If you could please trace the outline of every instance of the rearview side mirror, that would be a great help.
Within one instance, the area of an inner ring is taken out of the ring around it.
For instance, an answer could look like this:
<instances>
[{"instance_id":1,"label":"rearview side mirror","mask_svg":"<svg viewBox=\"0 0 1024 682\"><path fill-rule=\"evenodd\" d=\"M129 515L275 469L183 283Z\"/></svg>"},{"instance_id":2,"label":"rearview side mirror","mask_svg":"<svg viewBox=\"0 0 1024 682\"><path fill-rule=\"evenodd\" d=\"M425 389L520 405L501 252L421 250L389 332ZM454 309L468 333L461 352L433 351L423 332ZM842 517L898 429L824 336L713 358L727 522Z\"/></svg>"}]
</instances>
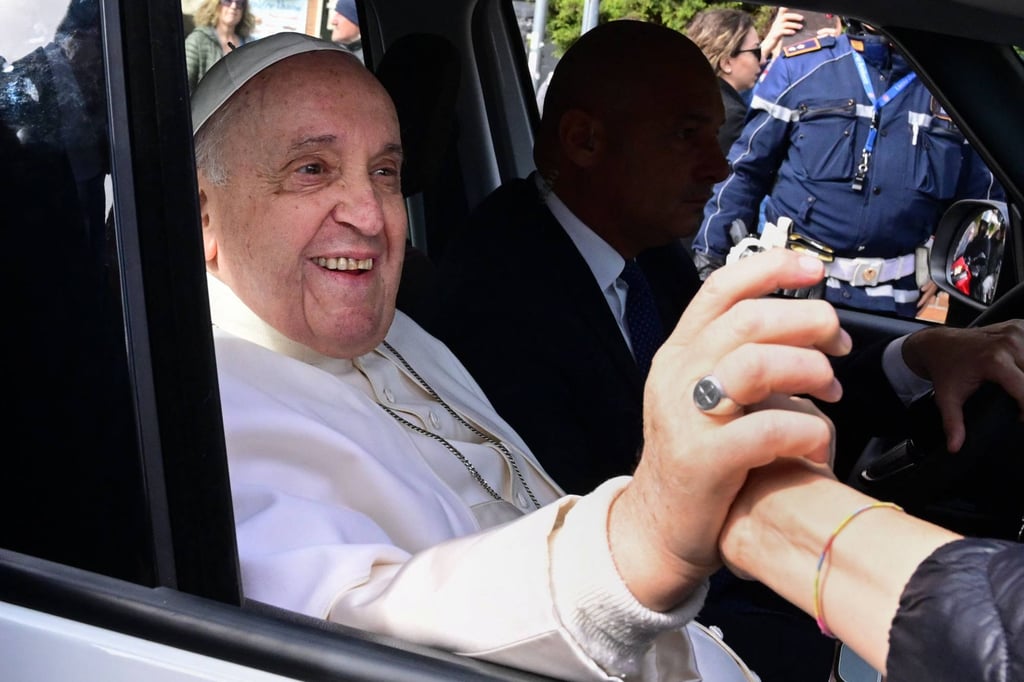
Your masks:
<instances>
[{"instance_id":1,"label":"rearview side mirror","mask_svg":"<svg viewBox=\"0 0 1024 682\"><path fill-rule=\"evenodd\" d=\"M940 219L935 235L930 258L930 273L937 286L952 297L982 311L993 302L1002 261L1003 249L1009 224L1006 203L986 200L965 200L953 204Z\"/></svg>"}]
</instances>

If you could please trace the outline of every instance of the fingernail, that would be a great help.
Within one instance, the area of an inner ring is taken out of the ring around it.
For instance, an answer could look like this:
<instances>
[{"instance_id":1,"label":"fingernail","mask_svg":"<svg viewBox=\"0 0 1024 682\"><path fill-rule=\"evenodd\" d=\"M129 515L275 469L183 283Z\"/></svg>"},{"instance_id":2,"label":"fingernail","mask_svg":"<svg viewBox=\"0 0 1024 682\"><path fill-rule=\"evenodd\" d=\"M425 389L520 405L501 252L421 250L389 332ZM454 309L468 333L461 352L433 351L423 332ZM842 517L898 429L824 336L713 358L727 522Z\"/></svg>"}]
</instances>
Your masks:
<instances>
[{"instance_id":1,"label":"fingernail","mask_svg":"<svg viewBox=\"0 0 1024 682\"><path fill-rule=\"evenodd\" d=\"M833 394L837 403L841 399L844 391L841 383L837 378L833 378L835 385L833 389Z\"/></svg>"},{"instance_id":2,"label":"fingernail","mask_svg":"<svg viewBox=\"0 0 1024 682\"><path fill-rule=\"evenodd\" d=\"M840 332L842 348L848 353L852 348L852 338L849 334L845 329L840 328Z\"/></svg>"},{"instance_id":3,"label":"fingernail","mask_svg":"<svg viewBox=\"0 0 1024 682\"><path fill-rule=\"evenodd\" d=\"M823 266L821 260L815 257L803 255L799 259L799 263L801 268L809 272L813 272L817 273L821 272Z\"/></svg>"}]
</instances>

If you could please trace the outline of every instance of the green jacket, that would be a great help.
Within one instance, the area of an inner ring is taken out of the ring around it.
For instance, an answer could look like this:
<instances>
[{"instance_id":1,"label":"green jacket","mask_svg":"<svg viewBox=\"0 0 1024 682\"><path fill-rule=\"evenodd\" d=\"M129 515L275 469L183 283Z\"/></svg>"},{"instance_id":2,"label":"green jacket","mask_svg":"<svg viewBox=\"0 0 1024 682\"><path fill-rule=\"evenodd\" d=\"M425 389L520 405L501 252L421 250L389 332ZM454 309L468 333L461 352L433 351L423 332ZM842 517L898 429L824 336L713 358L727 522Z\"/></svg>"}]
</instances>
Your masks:
<instances>
[{"instance_id":1,"label":"green jacket","mask_svg":"<svg viewBox=\"0 0 1024 682\"><path fill-rule=\"evenodd\" d=\"M204 26L195 28L186 38L185 46L189 91L193 92L198 82L211 66L224 55L216 32L213 27ZM241 43L245 44L255 39L251 36L241 37Z\"/></svg>"}]
</instances>

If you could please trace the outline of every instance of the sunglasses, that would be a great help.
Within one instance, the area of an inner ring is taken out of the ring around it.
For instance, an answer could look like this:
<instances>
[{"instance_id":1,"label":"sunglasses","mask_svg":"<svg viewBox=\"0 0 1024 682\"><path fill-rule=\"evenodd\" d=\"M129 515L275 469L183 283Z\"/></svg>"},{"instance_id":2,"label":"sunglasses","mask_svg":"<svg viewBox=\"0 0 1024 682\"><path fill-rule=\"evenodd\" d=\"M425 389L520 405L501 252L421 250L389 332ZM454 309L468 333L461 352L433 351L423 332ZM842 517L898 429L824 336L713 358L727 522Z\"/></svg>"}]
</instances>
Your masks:
<instances>
[{"instance_id":1,"label":"sunglasses","mask_svg":"<svg viewBox=\"0 0 1024 682\"><path fill-rule=\"evenodd\" d=\"M220 5L224 7L231 7L233 6L244 10L246 4L245 0L220 0Z\"/></svg>"},{"instance_id":2,"label":"sunglasses","mask_svg":"<svg viewBox=\"0 0 1024 682\"><path fill-rule=\"evenodd\" d=\"M735 57L743 53L748 52L752 53L756 58L760 62L762 58L762 50L761 45L753 48L737 50L734 52L732 56Z\"/></svg>"}]
</instances>

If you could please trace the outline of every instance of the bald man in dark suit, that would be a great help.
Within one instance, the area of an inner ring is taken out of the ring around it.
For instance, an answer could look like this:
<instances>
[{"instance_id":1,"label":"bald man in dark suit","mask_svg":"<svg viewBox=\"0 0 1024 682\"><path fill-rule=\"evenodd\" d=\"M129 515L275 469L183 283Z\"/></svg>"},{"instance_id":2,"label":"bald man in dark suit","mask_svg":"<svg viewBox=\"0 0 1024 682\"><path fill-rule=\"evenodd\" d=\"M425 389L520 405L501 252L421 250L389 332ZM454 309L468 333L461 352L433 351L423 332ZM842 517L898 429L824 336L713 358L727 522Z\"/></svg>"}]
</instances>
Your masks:
<instances>
[{"instance_id":1,"label":"bald man in dark suit","mask_svg":"<svg viewBox=\"0 0 1024 682\"><path fill-rule=\"evenodd\" d=\"M555 480L569 492L586 493L611 476L632 473L642 443L641 412L645 362L636 363L639 341L633 338L625 315L630 287L621 276L625 263L636 263L649 283L659 334L670 332L700 283L680 239L695 231L711 187L728 173L715 137L723 115L715 80L701 51L680 33L650 24L621 20L586 35L561 58L549 88L534 153L539 172L501 187L476 210L462 235L450 247L440 269L441 315L430 327L468 366L502 415L517 429ZM592 74L601 74L602 87L594 89ZM623 106L631 102L645 102L643 107ZM615 46L631 45L625 53Z\"/></svg>"}]
</instances>

